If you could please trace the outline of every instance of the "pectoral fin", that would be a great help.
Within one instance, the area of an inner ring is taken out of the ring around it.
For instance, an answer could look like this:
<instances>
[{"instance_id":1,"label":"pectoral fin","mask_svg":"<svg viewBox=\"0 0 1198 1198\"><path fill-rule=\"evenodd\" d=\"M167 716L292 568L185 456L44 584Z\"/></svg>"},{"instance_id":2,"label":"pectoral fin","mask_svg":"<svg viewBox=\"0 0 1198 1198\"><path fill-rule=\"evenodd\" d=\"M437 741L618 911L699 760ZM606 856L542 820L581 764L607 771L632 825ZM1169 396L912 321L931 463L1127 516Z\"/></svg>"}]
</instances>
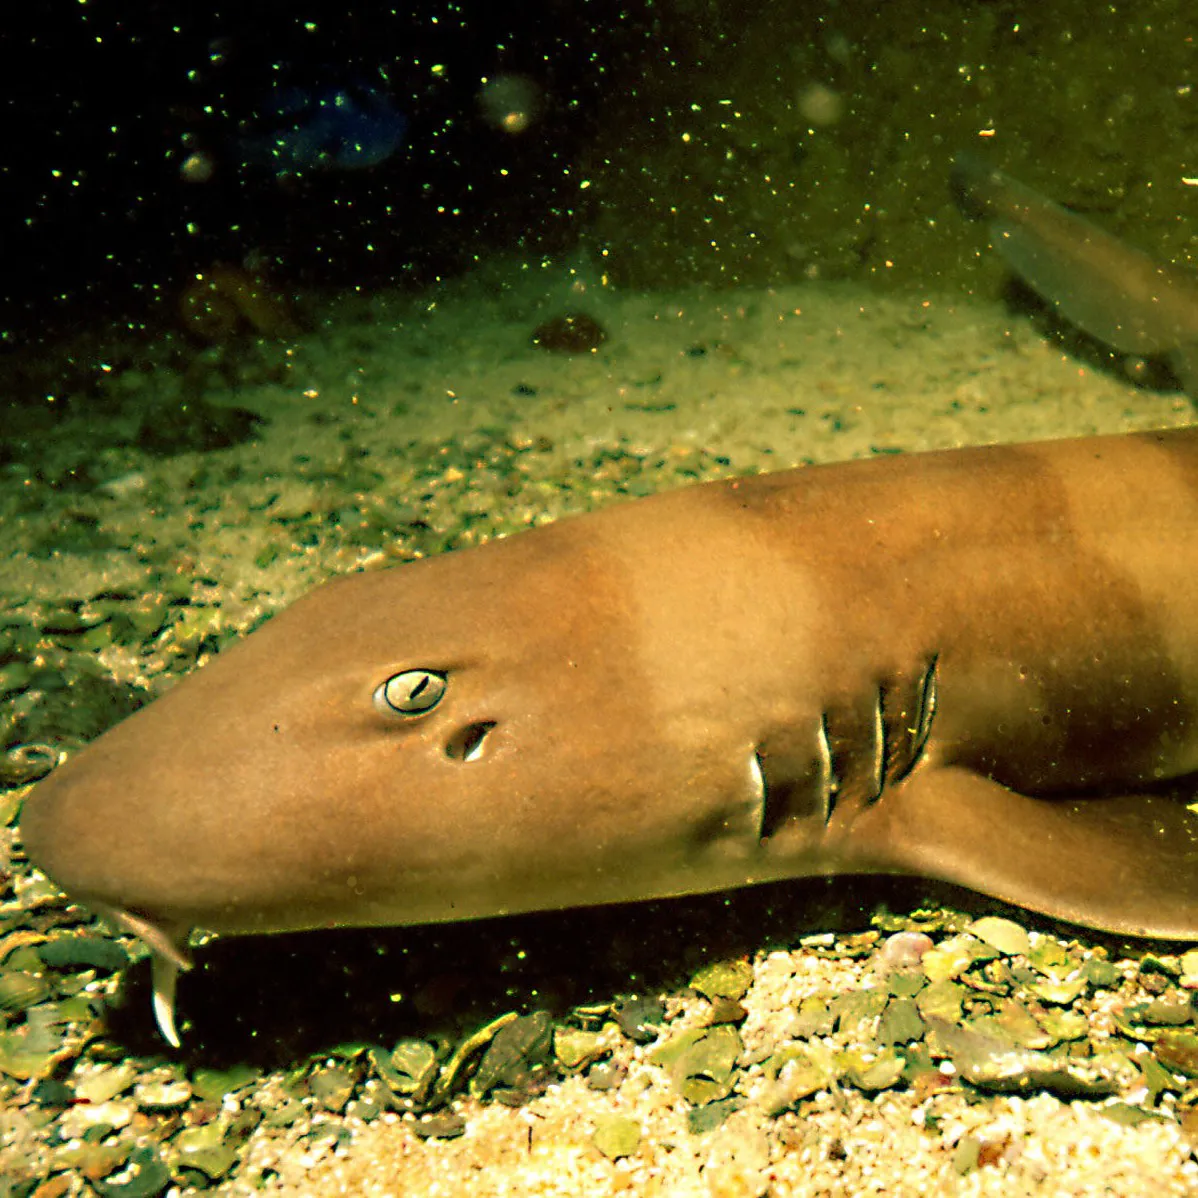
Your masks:
<instances>
[{"instance_id":1,"label":"pectoral fin","mask_svg":"<svg viewBox=\"0 0 1198 1198\"><path fill-rule=\"evenodd\" d=\"M986 777L964 768L948 767L919 772L888 793L859 822L853 833L864 837L861 848L880 857L884 868L943 879L1066 921L1125 934L1186 939L1198 922L1198 786L1182 793L1149 793L1086 798L1035 798L1014 792Z\"/></svg>"}]
</instances>

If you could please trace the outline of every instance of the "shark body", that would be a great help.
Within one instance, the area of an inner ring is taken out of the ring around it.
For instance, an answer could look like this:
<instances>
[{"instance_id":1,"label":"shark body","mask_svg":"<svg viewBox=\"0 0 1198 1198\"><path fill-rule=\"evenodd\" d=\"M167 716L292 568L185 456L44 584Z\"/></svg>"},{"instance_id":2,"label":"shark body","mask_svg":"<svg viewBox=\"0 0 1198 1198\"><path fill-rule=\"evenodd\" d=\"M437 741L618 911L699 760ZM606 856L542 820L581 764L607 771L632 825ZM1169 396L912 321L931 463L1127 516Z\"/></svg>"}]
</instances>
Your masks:
<instances>
[{"instance_id":1,"label":"shark body","mask_svg":"<svg viewBox=\"0 0 1198 1198\"><path fill-rule=\"evenodd\" d=\"M971 154L961 154L955 158L951 185L964 215L987 222L991 243L1005 263L1064 318L1120 354L1167 362L1191 398L1198 398L1198 279L1191 273L1159 261Z\"/></svg>"},{"instance_id":2,"label":"shark body","mask_svg":"<svg viewBox=\"0 0 1198 1198\"><path fill-rule=\"evenodd\" d=\"M390 570L355 575L323 585L58 768L29 798L20 827L29 856L76 900L108 914L155 949L159 1025L173 1039L173 984L191 927L251 934L330 926L411 924L701 892L821 872L907 872L945 879L1080 924L1144 936L1198 939L1198 727L1198 429L887 457L694 486Z\"/></svg>"}]
</instances>

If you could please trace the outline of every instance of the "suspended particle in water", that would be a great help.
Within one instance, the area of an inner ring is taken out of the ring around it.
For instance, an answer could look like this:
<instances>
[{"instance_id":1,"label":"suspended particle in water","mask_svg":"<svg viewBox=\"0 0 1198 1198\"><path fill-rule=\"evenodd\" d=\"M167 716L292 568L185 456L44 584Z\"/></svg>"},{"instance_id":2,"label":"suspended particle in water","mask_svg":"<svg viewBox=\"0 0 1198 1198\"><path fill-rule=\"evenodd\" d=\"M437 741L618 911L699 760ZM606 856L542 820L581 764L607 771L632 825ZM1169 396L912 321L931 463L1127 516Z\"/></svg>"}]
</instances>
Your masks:
<instances>
[{"instance_id":1,"label":"suspended particle in water","mask_svg":"<svg viewBox=\"0 0 1198 1198\"><path fill-rule=\"evenodd\" d=\"M543 91L539 84L527 76L513 73L496 75L483 80L477 99L482 118L495 128L510 134L518 134L527 130L540 117L543 106Z\"/></svg>"}]
</instances>

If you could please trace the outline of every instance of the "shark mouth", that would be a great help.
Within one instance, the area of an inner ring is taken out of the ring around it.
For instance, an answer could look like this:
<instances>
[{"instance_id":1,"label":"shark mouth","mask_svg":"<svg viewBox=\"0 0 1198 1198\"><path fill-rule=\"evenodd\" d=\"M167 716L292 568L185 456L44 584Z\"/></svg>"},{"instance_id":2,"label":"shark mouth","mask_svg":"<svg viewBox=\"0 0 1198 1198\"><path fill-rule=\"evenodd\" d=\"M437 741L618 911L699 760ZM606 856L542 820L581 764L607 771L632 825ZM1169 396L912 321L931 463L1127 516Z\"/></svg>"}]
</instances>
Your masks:
<instances>
[{"instance_id":1,"label":"shark mouth","mask_svg":"<svg viewBox=\"0 0 1198 1198\"><path fill-rule=\"evenodd\" d=\"M152 1002L155 1021L162 1036L174 1049L181 1046L175 1019L175 1007L177 980L180 972L190 970L194 964L191 957L179 943L187 941L185 929L165 928L129 911L89 901L87 905L97 914L111 922L121 930L138 938L150 950L152 957Z\"/></svg>"}]
</instances>

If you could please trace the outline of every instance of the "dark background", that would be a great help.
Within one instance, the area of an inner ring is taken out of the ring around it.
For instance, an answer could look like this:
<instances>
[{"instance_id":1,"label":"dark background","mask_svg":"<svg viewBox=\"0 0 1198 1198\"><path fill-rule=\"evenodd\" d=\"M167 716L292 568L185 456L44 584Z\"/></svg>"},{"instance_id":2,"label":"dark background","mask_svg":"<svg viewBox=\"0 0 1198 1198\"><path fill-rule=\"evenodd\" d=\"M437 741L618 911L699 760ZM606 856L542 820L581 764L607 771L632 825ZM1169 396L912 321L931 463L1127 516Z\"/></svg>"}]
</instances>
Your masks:
<instances>
[{"instance_id":1,"label":"dark background","mask_svg":"<svg viewBox=\"0 0 1198 1198\"><path fill-rule=\"evenodd\" d=\"M298 285L422 281L457 270L488 249L559 244L580 216L570 166L602 117L604 100L636 73L651 25L643 4L585 0L500 5L488 0L414 8L268 0L212 6L164 3L48 0L21 13L10 5L2 35L5 151L0 158L0 310L7 342L94 314L151 307L158 291L219 260L238 262L251 250L277 276ZM404 146L390 160L365 170L316 170L289 177L240 164L234 145L239 128L254 123L274 84L315 91L355 81L388 90L409 123ZM545 90L543 115L525 134L510 136L483 121L476 102L481 79L505 72L527 74ZM194 145L210 157L215 171L207 182L185 181L180 168Z\"/></svg>"},{"instance_id":2,"label":"dark background","mask_svg":"<svg viewBox=\"0 0 1198 1198\"><path fill-rule=\"evenodd\" d=\"M141 0L49 0L7 8L0 32L0 348L28 347L56 328L164 316L197 270L251 259L284 289L421 285L465 271L495 252L532 255L584 247L618 286L648 290L857 279L879 289L1000 294L1002 263L986 250L984 228L962 221L947 192L952 155L972 151L1164 261L1198 260L1198 65L1190 0L1136 0L1117 6L1070 0L1030 8L1018 0L779 0L527 0L508 6L477 0L439 7L252 0L210 8ZM256 117L272 83L316 90L355 80L378 86L381 78L410 124L402 150L370 170L327 170L286 178L238 165L229 140ZM481 119L476 98L483 76L525 73L544 89L544 113L523 135L505 135ZM181 178L187 136L210 153L217 169L206 184Z\"/></svg>"}]
</instances>

